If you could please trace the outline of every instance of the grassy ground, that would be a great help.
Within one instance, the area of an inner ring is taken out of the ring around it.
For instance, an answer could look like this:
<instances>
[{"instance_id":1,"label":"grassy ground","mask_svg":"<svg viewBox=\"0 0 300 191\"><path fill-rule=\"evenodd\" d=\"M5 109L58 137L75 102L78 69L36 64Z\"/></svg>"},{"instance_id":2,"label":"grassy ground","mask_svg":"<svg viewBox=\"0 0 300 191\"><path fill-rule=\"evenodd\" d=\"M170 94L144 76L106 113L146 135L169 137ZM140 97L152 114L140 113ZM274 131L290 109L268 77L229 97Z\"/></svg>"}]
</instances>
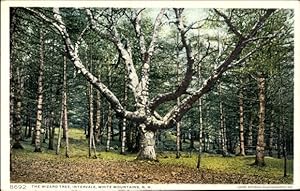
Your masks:
<instances>
[{"instance_id":1,"label":"grassy ground","mask_svg":"<svg viewBox=\"0 0 300 191\"><path fill-rule=\"evenodd\" d=\"M254 156L238 157L222 157L218 155L212 155L204 153L201 160L201 171L196 169L197 159L196 153L189 155L189 153L182 153L181 159L175 159L175 154L171 152L162 152L158 153L159 163L155 162L147 162L135 161L136 154L120 155L118 150L107 152L98 150L97 155L98 159L92 159L88 158L88 152L87 141L81 129L71 129L70 134L70 158L65 158L64 153L64 144L62 146L60 155L56 155L55 151L47 150L47 144L43 144L43 153L33 153L34 149L30 140L25 140L22 144L25 150L13 150L12 162L13 168L11 175L12 182L32 182L87 183L201 183L212 184L216 183L231 184L289 184L293 182L293 161L288 159L288 177L283 178L283 160L267 157L265 159L267 165L263 167L250 166L254 161Z\"/></svg>"}]
</instances>

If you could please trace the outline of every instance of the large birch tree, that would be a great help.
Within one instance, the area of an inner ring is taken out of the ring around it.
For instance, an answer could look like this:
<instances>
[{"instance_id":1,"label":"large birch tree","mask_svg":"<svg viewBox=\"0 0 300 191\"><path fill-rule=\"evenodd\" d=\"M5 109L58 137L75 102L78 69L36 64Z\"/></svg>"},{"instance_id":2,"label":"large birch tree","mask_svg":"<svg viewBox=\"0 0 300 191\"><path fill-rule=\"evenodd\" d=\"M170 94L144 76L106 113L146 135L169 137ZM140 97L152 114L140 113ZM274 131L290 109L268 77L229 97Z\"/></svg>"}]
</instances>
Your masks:
<instances>
[{"instance_id":1,"label":"large birch tree","mask_svg":"<svg viewBox=\"0 0 300 191\"><path fill-rule=\"evenodd\" d=\"M151 31L145 31L143 23L146 9L116 9L112 8L104 9L95 9L87 8L80 11L85 13L86 19L86 26L74 39L74 35L71 36L65 22L65 16L59 8L53 8L51 15L48 11L44 12L39 9L29 8L24 8L39 18L46 22L60 34L66 46L68 56L77 71L83 75L108 101L118 117L126 119L137 123L141 135L140 148L137 158L139 159L156 160L155 147L155 134L158 129L168 129L173 127L180 121L184 114L192 108L193 104L197 102L204 94L208 93L225 72L229 69L241 64L256 53L265 44L272 34L266 35L262 32L268 18L276 11L272 9L262 10L253 10L252 14L257 15L250 21L244 23L244 28L238 28L234 19L234 11L230 10L211 10L211 13L215 15L218 22L224 23L229 32L228 33L233 41L219 61L210 75L202 81L201 85L191 91L189 88L191 84L193 77L196 73L194 68L195 62L195 57L193 49L191 45L190 36L196 23L187 24L184 14L184 9L161 9L153 23ZM92 74L84 65L79 53L80 44L84 38L84 33L90 29L96 32L101 39L105 39L112 43L121 57L126 68L128 86L134 98L134 110L127 110L121 103L119 99L109 86L106 86L97 76ZM185 54L185 69L183 75L179 84L174 91L157 93L154 97L150 97L149 83L151 83L150 72L153 64L152 60L156 53L159 41L159 36L162 26L168 25L174 27L176 27L180 38L181 45ZM133 40L123 34L119 23L126 21L125 20L132 24L135 34L134 40L138 43L138 47L133 46ZM178 98L182 98L179 104L175 103L167 112L160 113L158 108L164 104L177 100ZM246 48L255 41L257 46L251 49ZM138 52L139 59L134 59L134 53ZM196 64L205 64L205 60L201 60L201 62ZM210 49L209 45L206 49Z\"/></svg>"}]
</instances>

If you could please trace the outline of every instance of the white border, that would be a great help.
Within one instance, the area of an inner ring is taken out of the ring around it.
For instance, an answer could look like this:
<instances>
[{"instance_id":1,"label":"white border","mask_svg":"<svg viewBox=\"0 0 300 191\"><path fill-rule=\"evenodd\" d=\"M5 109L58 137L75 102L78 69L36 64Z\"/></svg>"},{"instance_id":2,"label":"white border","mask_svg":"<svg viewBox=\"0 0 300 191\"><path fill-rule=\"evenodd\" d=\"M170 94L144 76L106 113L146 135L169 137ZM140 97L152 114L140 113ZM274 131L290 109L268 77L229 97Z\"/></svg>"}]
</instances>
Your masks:
<instances>
[{"instance_id":1,"label":"white border","mask_svg":"<svg viewBox=\"0 0 300 191\"><path fill-rule=\"evenodd\" d=\"M300 61L299 57L300 49L299 44L300 36L300 30L299 26L300 20L300 1L280 1L275 1L175 1L91 1L1 1L1 190L11 190L9 187L10 183L9 168L9 7L24 6L28 7L32 6L47 7L80 7L88 5L88 7L149 7L153 8L164 7L209 8L291 8L295 10L295 65L294 92L294 177L294 185L245 185L215 184L211 185L193 184L151 184L147 185L127 184L122 186L139 186L139 188L150 186L151 190L180 190L195 189L193 190L210 189L220 190L229 189L262 189L266 190L273 189L279 190L284 189L291 189L300 188L300 176L298 170L300 170L299 150L300 140L296 135L300 136L300 131L297 125L300 124L300 118L296 115L300 113L299 102L300 93L299 80L300 73L299 68ZM13 185L20 188L25 185L27 189L12 189L16 190L63 190L59 187L64 185L71 187L67 190L77 190L73 184L12 184ZM117 184L108 185L96 184L103 187L97 190L120 190L120 187L115 188L112 186L121 186ZM56 186L59 188L43 189L36 187L48 186ZM122 190L137 190L129 187ZM81 190L95 190L86 188ZM81 184L87 186L90 184Z\"/></svg>"}]
</instances>

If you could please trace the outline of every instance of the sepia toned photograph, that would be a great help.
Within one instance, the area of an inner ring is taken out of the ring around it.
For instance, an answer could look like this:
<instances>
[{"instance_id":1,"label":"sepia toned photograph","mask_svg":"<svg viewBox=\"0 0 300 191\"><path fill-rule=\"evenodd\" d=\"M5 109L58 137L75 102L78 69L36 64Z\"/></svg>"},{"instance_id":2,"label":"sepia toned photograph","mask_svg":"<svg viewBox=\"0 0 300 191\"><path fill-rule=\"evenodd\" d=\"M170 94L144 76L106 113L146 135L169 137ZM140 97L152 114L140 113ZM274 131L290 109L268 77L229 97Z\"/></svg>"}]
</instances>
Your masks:
<instances>
[{"instance_id":1,"label":"sepia toned photograph","mask_svg":"<svg viewBox=\"0 0 300 191\"><path fill-rule=\"evenodd\" d=\"M5 118L6 123L1 122L1 166L6 168L5 180L7 184L3 190L193 190L220 188L273 188L289 189L299 185L295 176L298 161L295 140L295 91L295 27L297 10L291 6L283 7L246 7L226 6L204 7L199 4L158 4L145 6L146 2L134 4L119 1L120 5L98 2L90 5L82 0L80 6L70 1L55 5L53 0L49 5L26 4L7 6L7 37L0 39L6 41L7 62L1 61L1 119Z\"/></svg>"}]
</instances>

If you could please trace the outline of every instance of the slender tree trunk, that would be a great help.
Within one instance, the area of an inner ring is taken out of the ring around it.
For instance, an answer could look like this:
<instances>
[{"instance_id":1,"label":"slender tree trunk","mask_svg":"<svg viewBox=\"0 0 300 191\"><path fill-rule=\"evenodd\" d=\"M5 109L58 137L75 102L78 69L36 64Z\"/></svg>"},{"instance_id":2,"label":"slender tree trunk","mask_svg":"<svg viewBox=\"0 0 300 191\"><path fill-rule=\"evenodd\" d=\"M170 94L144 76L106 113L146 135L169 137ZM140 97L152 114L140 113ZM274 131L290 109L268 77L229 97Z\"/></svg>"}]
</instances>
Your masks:
<instances>
[{"instance_id":1,"label":"slender tree trunk","mask_svg":"<svg viewBox=\"0 0 300 191\"><path fill-rule=\"evenodd\" d=\"M282 138L283 126L281 124L278 126L277 133L278 134L277 137L278 137L277 142L277 158L280 158L278 159L282 158L283 151L282 148L283 148L282 141L283 143Z\"/></svg>"},{"instance_id":2,"label":"slender tree trunk","mask_svg":"<svg viewBox=\"0 0 300 191\"><path fill-rule=\"evenodd\" d=\"M181 133L180 134L180 142L179 149L182 153L183 149L182 145L183 141L183 135L185 134Z\"/></svg>"},{"instance_id":3,"label":"slender tree trunk","mask_svg":"<svg viewBox=\"0 0 300 191\"><path fill-rule=\"evenodd\" d=\"M203 139L204 137L203 144L203 152L206 152L208 150L206 149L207 143L206 145L207 141L206 135L205 130L203 127Z\"/></svg>"},{"instance_id":4,"label":"slender tree trunk","mask_svg":"<svg viewBox=\"0 0 300 191\"><path fill-rule=\"evenodd\" d=\"M280 76L280 86L281 88L279 90L279 96L280 114L280 131L282 135L280 137L282 152L284 159L284 171L283 176L286 177L287 177L287 142L287 131L285 121L285 112L282 97L283 94L282 89L283 85L282 80L282 76ZM278 153L278 157L280 154L282 153Z\"/></svg>"},{"instance_id":5,"label":"slender tree trunk","mask_svg":"<svg viewBox=\"0 0 300 191\"><path fill-rule=\"evenodd\" d=\"M25 79L23 75L22 75L24 72L24 67L21 67L20 74L20 101L21 99L20 113L22 112L23 108L22 99L24 95L24 89ZM21 119L20 122L21 120L21 140L23 140L24 136L22 136L23 135L22 132L22 124L23 126L22 120L22 116L24 115L21 115ZM22 64L23 66L23 63Z\"/></svg>"},{"instance_id":6,"label":"slender tree trunk","mask_svg":"<svg viewBox=\"0 0 300 191\"><path fill-rule=\"evenodd\" d=\"M94 114L93 107L93 88L92 84L89 84L89 157L93 156L92 155L92 148L94 153L94 154L93 158L97 158L96 151L94 131L93 114Z\"/></svg>"},{"instance_id":7,"label":"slender tree trunk","mask_svg":"<svg viewBox=\"0 0 300 191\"><path fill-rule=\"evenodd\" d=\"M58 155L60 151L61 142L62 134L63 123L64 113L64 109L63 104L61 108L60 122L58 134L58 139L57 143L56 154Z\"/></svg>"},{"instance_id":8,"label":"slender tree trunk","mask_svg":"<svg viewBox=\"0 0 300 191\"><path fill-rule=\"evenodd\" d=\"M179 120L176 124L176 157L177 159L180 158L180 146L181 144L180 143L181 137L180 133L181 135L180 128L180 122ZM180 100L178 97L177 102L180 102Z\"/></svg>"},{"instance_id":9,"label":"slender tree trunk","mask_svg":"<svg viewBox=\"0 0 300 191\"><path fill-rule=\"evenodd\" d=\"M88 136L88 130L86 129L88 129L86 125L84 125L84 135L85 133L87 139Z\"/></svg>"},{"instance_id":10,"label":"slender tree trunk","mask_svg":"<svg viewBox=\"0 0 300 191\"><path fill-rule=\"evenodd\" d=\"M91 157L92 144L93 130L94 126L93 121L93 89L92 84L88 84L89 92L89 134L88 132L89 138L89 157Z\"/></svg>"},{"instance_id":11,"label":"slender tree trunk","mask_svg":"<svg viewBox=\"0 0 300 191\"><path fill-rule=\"evenodd\" d=\"M65 141L65 155L68 159L69 157L69 144L68 125L67 106L67 60L66 55L64 55L63 60L63 86L61 110L60 125L58 134L58 138L56 154L59 154L60 150L61 142L61 134L63 134L63 137ZM66 51L66 47L64 47L64 51Z\"/></svg>"},{"instance_id":12,"label":"slender tree trunk","mask_svg":"<svg viewBox=\"0 0 300 191\"><path fill-rule=\"evenodd\" d=\"M204 152L208 152L210 150L210 146L209 143L210 145L209 140L210 138L208 133L206 134L204 134Z\"/></svg>"},{"instance_id":13,"label":"slender tree trunk","mask_svg":"<svg viewBox=\"0 0 300 191\"><path fill-rule=\"evenodd\" d=\"M15 115L15 74L14 76L15 68L15 57L14 53L15 39L15 29L14 31L16 24L16 18L15 13L16 15L16 10L15 8L11 8L10 11L10 20L11 18L10 27L10 138L14 140L15 138L14 134L15 120L14 121ZM11 143L10 147L12 148L13 146Z\"/></svg>"},{"instance_id":14,"label":"slender tree trunk","mask_svg":"<svg viewBox=\"0 0 300 191\"><path fill-rule=\"evenodd\" d=\"M194 131L195 130L191 129L190 134L190 148L191 150L195 149L194 144L195 136Z\"/></svg>"},{"instance_id":15,"label":"slender tree trunk","mask_svg":"<svg viewBox=\"0 0 300 191\"><path fill-rule=\"evenodd\" d=\"M259 97L259 124L257 141L256 150L256 159L254 164L260 166L264 166L265 164L264 157L265 143L264 138L265 120L265 77L261 74L259 74L258 79Z\"/></svg>"},{"instance_id":16,"label":"slender tree trunk","mask_svg":"<svg viewBox=\"0 0 300 191\"><path fill-rule=\"evenodd\" d=\"M52 111L50 115L49 126L49 142L48 149L50 150L54 150L54 138L55 134L54 119L54 112Z\"/></svg>"},{"instance_id":17,"label":"slender tree trunk","mask_svg":"<svg viewBox=\"0 0 300 191\"><path fill-rule=\"evenodd\" d=\"M32 132L32 136L31 143L33 146L35 143L35 125L34 128Z\"/></svg>"},{"instance_id":18,"label":"slender tree trunk","mask_svg":"<svg viewBox=\"0 0 300 191\"><path fill-rule=\"evenodd\" d=\"M121 144L121 154L125 154L126 138L126 129L127 123L126 118L123 118L122 129ZM124 109L126 109L127 101L128 98L127 93L127 78L125 74L124 85Z\"/></svg>"},{"instance_id":19,"label":"slender tree trunk","mask_svg":"<svg viewBox=\"0 0 300 191\"><path fill-rule=\"evenodd\" d=\"M51 97L51 102L52 102L50 115L49 124L49 140L48 149L50 150L54 150L54 146L55 130L55 126L54 122L55 116L55 107L56 99L54 91L55 93L55 87L53 83L53 78L51 78L51 87L50 91ZM52 45L52 49L53 51L55 44L54 46L54 42ZM51 70L53 70L53 62L51 65Z\"/></svg>"},{"instance_id":20,"label":"slender tree trunk","mask_svg":"<svg viewBox=\"0 0 300 191\"><path fill-rule=\"evenodd\" d=\"M126 132L127 137L126 140L127 140L126 144L128 149L128 152L131 152L132 151L133 141L133 136L132 125L129 123L127 130L127 134Z\"/></svg>"},{"instance_id":21,"label":"slender tree trunk","mask_svg":"<svg viewBox=\"0 0 300 191\"><path fill-rule=\"evenodd\" d=\"M95 142L98 143L100 142L101 124L101 96L100 91L97 91L96 94L96 113L95 130ZM100 70L99 72L98 79L100 79Z\"/></svg>"},{"instance_id":22,"label":"slender tree trunk","mask_svg":"<svg viewBox=\"0 0 300 191\"><path fill-rule=\"evenodd\" d=\"M180 149L183 149L179 147L183 147L181 145L181 136L180 125L180 121L179 121L177 122L176 123L176 157L177 159L180 158ZM177 98L177 104L180 104L180 98Z\"/></svg>"},{"instance_id":23,"label":"slender tree trunk","mask_svg":"<svg viewBox=\"0 0 300 191\"><path fill-rule=\"evenodd\" d=\"M199 119L199 149L197 163L197 169L200 169L201 165L201 159L202 149L202 145L203 139L202 141L203 127L203 121L202 104L202 97L200 97L198 101ZM197 69L198 77L198 87L199 85L199 88L202 83L202 69L200 64L199 64ZM198 51L200 47L199 37L197 43ZM199 30L198 29L198 38L200 34ZM198 56L198 60L200 59ZM198 55L200 55L199 52Z\"/></svg>"},{"instance_id":24,"label":"slender tree trunk","mask_svg":"<svg viewBox=\"0 0 300 191\"><path fill-rule=\"evenodd\" d=\"M253 145L253 132L252 134L253 122L254 118L252 113L250 113L249 128L248 135L247 146L251 148Z\"/></svg>"},{"instance_id":25,"label":"slender tree trunk","mask_svg":"<svg viewBox=\"0 0 300 191\"><path fill-rule=\"evenodd\" d=\"M287 133L285 128L281 129L283 130L283 133L282 138L283 136L282 143L282 147L284 162L284 177L287 177L287 151L286 144L287 146L286 141L287 143L286 137ZM281 116L281 122L283 127L285 127L285 123L284 116Z\"/></svg>"},{"instance_id":26,"label":"slender tree trunk","mask_svg":"<svg viewBox=\"0 0 300 191\"><path fill-rule=\"evenodd\" d=\"M269 156L273 157L273 138L274 124L274 120L273 122L274 116L274 111L272 108L271 115L271 121L270 125L269 140Z\"/></svg>"},{"instance_id":27,"label":"slender tree trunk","mask_svg":"<svg viewBox=\"0 0 300 191\"><path fill-rule=\"evenodd\" d=\"M225 143L226 145L225 140L226 139L225 136L226 136L225 129L225 119L223 105L222 96L221 98L222 94L222 87L220 82L219 86L219 90L220 104L220 124L221 140L221 145L222 153L223 157L227 156L227 149Z\"/></svg>"},{"instance_id":28,"label":"slender tree trunk","mask_svg":"<svg viewBox=\"0 0 300 191\"><path fill-rule=\"evenodd\" d=\"M25 126L24 136L26 139L28 135L29 125L29 119L28 112L27 112Z\"/></svg>"},{"instance_id":29,"label":"slender tree trunk","mask_svg":"<svg viewBox=\"0 0 300 191\"><path fill-rule=\"evenodd\" d=\"M10 11L10 16L11 20L10 27L10 132L14 141L12 145L11 144L11 148L18 149L23 149L23 147L20 142L22 138L22 134L21 113L22 100L23 88L23 78L21 75L21 67L17 64L15 63L16 59L15 50L15 28L17 24L16 11L18 10L15 8L11 8Z\"/></svg>"},{"instance_id":30,"label":"slender tree trunk","mask_svg":"<svg viewBox=\"0 0 300 191\"><path fill-rule=\"evenodd\" d=\"M112 136L112 108L110 103L108 103L108 111L107 128L107 138L106 147L106 151L107 153L110 149L111 140ZM109 63L108 68L108 82L110 88L111 85L111 66Z\"/></svg>"},{"instance_id":31,"label":"slender tree trunk","mask_svg":"<svg viewBox=\"0 0 300 191\"><path fill-rule=\"evenodd\" d=\"M157 161L155 150L154 145L155 147L155 132L153 131L146 130L146 128L145 124L140 124L139 128L140 128L141 141L140 142L140 149L137 158L139 160L152 160Z\"/></svg>"},{"instance_id":32,"label":"slender tree trunk","mask_svg":"<svg viewBox=\"0 0 300 191\"><path fill-rule=\"evenodd\" d=\"M68 159L69 157L69 140L68 127L68 123L67 106L67 60L66 55L64 55L63 62L63 97L63 124L65 143L65 155ZM64 50L66 54L66 47L64 47Z\"/></svg>"},{"instance_id":33,"label":"slender tree trunk","mask_svg":"<svg viewBox=\"0 0 300 191\"><path fill-rule=\"evenodd\" d=\"M50 120L48 116L47 119L47 120L45 128L45 138L46 140L49 139L49 120Z\"/></svg>"},{"instance_id":34,"label":"slender tree trunk","mask_svg":"<svg viewBox=\"0 0 300 191\"><path fill-rule=\"evenodd\" d=\"M93 158L97 158L96 151L95 141L94 124L94 104L93 104L94 99L93 84L88 82L88 94L89 112L89 127L88 134L89 140L88 138L89 147L89 151L88 153L90 158L92 155L92 149L94 153L94 154ZM92 54L90 54L90 63L89 67L91 72L93 69L93 65L92 60L93 62Z\"/></svg>"},{"instance_id":35,"label":"slender tree trunk","mask_svg":"<svg viewBox=\"0 0 300 191\"><path fill-rule=\"evenodd\" d=\"M180 133L181 135L180 128L180 121L177 121L176 124L176 157L177 159L180 158L180 141L181 137ZM176 47L176 68L177 84L179 87L180 83L180 74L181 74L180 70L179 51L179 47ZM177 32L176 38L176 42L178 45L179 40L179 36ZM177 100L177 104L179 107L180 103L180 97L178 97Z\"/></svg>"},{"instance_id":36,"label":"slender tree trunk","mask_svg":"<svg viewBox=\"0 0 300 191\"><path fill-rule=\"evenodd\" d=\"M122 130L121 145L121 154L125 154L126 140L126 126L127 122L125 118L123 118L122 123L123 121L122 126Z\"/></svg>"},{"instance_id":37,"label":"slender tree trunk","mask_svg":"<svg viewBox=\"0 0 300 191\"><path fill-rule=\"evenodd\" d=\"M211 148L211 138L210 134L207 134L207 146L206 144L207 148L207 152L209 152Z\"/></svg>"},{"instance_id":38,"label":"slender tree trunk","mask_svg":"<svg viewBox=\"0 0 300 191\"><path fill-rule=\"evenodd\" d=\"M89 138L89 156L90 158L92 154L93 142L93 133L94 135L93 128L94 130L93 117L93 89L92 84L88 84L89 100L89 134L88 132Z\"/></svg>"},{"instance_id":39,"label":"slender tree trunk","mask_svg":"<svg viewBox=\"0 0 300 191\"><path fill-rule=\"evenodd\" d=\"M284 177L287 177L287 155L286 140L286 134L284 134L283 150L284 160Z\"/></svg>"},{"instance_id":40,"label":"slender tree trunk","mask_svg":"<svg viewBox=\"0 0 300 191\"><path fill-rule=\"evenodd\" d=\"M97 154L96 151L97 153L96 149L95 136L93 131L92 137L92 141L91 139L92 142L92 146L94 154L93 158L96 159L97 158Z\"/></svg>"},{"instance_id":41,"label":"slender tree trunk","mask_svg":"<svg viewBox=\"0 0 300 191\"><path fill-rule=\"evenodd\" d=\"M239 155L241 156L245 156L245 152L244 137L244 109L243 98L244 100L243 96L243 92L242 87L241 87L239 95L239 116L240 122L239 120L240 126L239 136L240 146L240 150Z\"/></svg>"},{"instance_id":42,"label":"slender tree trunk","mask_svg":"<svg viewBox=\"0 0 300 191\"><path fill-rule=\"evenodd\" d=\"M36 117L35 136L35 148L34 152L41 152L41 133L43 109L43 87L44 69L44 34L43 29L40 29L40 52L39 71L38 82L38 86L37 97L38 95L37 102L37 112Z\"/></svg>"},{"instance_id":43,"label":"slender tree trunk","mask_svg":"<svg viewBox=\"0 0 300 191\"><path fill-rule=\"evenodd\" d=\"M28 129L27 138L31 138L32 134L32 124L30 115L30 111L28 111L28 124L29 128Z\"/></svg>"},{"instance_id":44,"label":"slender tree trunk","mask_svg":"<svg viewBox=\"0 0 300 191\"><path fill-rule=\"evenodd\" d=\"M111 142L112 138L112 110L110 102L108 105L108 111L107 126L107 135L106 148L107 153L110 149Z\"/></svg>"},{"instance_id":45,"label":"slender tree trunk","mask_svg":"<svg viewBox=\"0 0 300 191\"><path fill-rule=\"evenodd\" d=\"M63 140L66 140L66 129L64 127L64 123L63 125L63 130L62 128L63 132L63 138L62 136ZM64 120L65 120L65 119L64 118Z\"/></svg>"},{"instance_id":46,"label":"slender tree trunk","mask_svg":"<svg viewBox=\"0 0 300 191\"><path fill-rule=\"evenodd\" d=\"M201 161L202 147L202 139L203 123L202 108L202 98L200 98L199 101L198 105L199 109L199 150L197 164L197 169L200 169L201 165Z\"/></svg>"},{"instance_id":47,"label":"slender tree trunk","mask_svg":"<svg viewBox=\"0 0 300 191\"><path fill-rule=\"evenodd\" d=\"M20 142L22 138L22 134L21 115L21 104L22 106L21 97L21 85L20 68L18 65L16 68L16 73L15 78L16 76L15 85L15 86L14 105L14 127L14 142L12 148L17 149L23 149L23 147Z\"/></svg>"},{"instance_id":48,"label":"slender tree trunk","mask_svg":"<svg viewBox=\"0 0 300 191\"><path fill-rule=\"evenodd\" d=\"M44 127L42 132L44 133L42 133L43 137L43 143L46 143L46 139L48 128L48 119L46 118L44 118Z\"/></svg>"},{"instance_id":49,"label":"slender tree trunk","mask_svg":"<svg viewBox=\"0 0 300 191\"><path fill-rule=\"evenodd\" d=\"M225 112L223 112L224 116L223 114L224 118L223 119L224 124L223 129L223 134L222 132L223 137L222 137L224 144L224 149L222 150L224 150L226 155L228 155L228 149L227 138L227 134L226 121Z\"/></svg>"}]
</instances>

